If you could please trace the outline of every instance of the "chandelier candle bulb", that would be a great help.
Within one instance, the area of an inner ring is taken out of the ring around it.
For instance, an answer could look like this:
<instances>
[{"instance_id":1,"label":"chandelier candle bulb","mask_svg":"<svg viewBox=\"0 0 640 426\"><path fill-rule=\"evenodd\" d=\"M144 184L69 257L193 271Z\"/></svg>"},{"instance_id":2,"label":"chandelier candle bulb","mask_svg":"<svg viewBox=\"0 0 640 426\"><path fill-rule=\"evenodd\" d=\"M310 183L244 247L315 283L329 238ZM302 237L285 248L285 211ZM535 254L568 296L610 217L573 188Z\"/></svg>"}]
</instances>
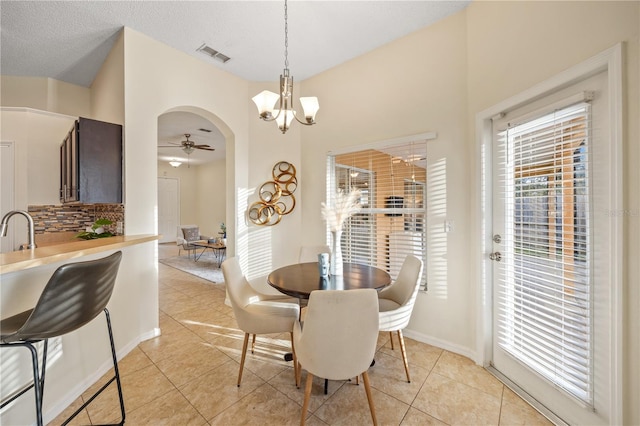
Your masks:
<instances>
[{"instance_id":1,"label":"chandelier candle bulb","mask_svg":"<svg viewBox=\"0 0 640 426\"><path fill-rule=\"evenodd\" d=\"M262 119L271 118L274 107L279 98L278 94L265 90L260 93L252 98L258 109L259 115Z\"/></svg>"},{"instance_id":2,"label":"chandelier candle bulb","mask_svg":"<svg viewBox=\"0 0 640 426\"><path fill-rule=\"evenodd\" d=\"M314 123L316 114L319 109L319 105L317 97L301 97L300 100L306 119L308 123Z\"/></svg>"}]
</instances>

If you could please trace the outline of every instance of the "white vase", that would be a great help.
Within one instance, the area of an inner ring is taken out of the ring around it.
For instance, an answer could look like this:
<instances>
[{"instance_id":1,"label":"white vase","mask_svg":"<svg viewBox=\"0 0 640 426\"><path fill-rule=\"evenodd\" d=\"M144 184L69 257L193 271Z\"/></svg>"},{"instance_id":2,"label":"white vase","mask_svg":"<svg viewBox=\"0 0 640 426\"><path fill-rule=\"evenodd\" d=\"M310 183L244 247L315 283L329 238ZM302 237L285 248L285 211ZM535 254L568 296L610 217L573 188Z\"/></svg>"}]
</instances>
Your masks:
<instances>
[{"instance_id":1,"label":"white vase","mask_svg":"<svg viewBox=\"0 0 640 426\"><path fill-rule=\"evenodd\" d=\"M330 274L333 275L339 276L343 275L343 262L341 250L341 241L342 229L337 231L332 231L332 246L330 268Z\"/></svg>"}]
</instances>

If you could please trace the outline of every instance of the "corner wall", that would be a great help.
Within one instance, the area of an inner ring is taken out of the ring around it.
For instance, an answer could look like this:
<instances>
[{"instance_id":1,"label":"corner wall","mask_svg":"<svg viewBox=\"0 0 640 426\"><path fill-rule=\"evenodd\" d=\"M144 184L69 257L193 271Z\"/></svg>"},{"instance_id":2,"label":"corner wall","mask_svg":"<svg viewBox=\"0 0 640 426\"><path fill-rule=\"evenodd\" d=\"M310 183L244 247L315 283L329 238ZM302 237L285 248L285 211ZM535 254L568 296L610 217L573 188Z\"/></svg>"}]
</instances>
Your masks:
<instances>
[{"instance_id":1,"label":"corner wall","mask_svg":"<svg viewBox=\"0 0 640 426\"><path fill-rule=\"evenodd\" d=\"M88 88L83 87L48 78L1 75L0 80L0 101L2 106L23 107L73 116L80 116L89 117L91 110L91 94Z\"/></svg>"},{"instance_id":2,"label":"corner wall","mask_svg":"<svg viewBox=\"0 0 640 426\"><path fill-rule=\"evenodd\" d=\"M432 26L423 29L303 82L303 93L318 95L320 104L316 125L302 130L302 178L303 244L314 245L325 243L325 225L320 212L320 203L325 200L326 153L330 151L422 133L437 132L437 139L427 142L427 183L432 198L427 200L428 216L427 220L428 260L425 270L430 291L418 295L407 335L471 357L474 346L473 314L473 279L466 265L470 242L470 212L472 208L470 193L472 152L468 152L467 111L467 57L466 14L458 13ZM454 232L444 233L444 220L454 222Z\"/></svg>"}]
</instances>

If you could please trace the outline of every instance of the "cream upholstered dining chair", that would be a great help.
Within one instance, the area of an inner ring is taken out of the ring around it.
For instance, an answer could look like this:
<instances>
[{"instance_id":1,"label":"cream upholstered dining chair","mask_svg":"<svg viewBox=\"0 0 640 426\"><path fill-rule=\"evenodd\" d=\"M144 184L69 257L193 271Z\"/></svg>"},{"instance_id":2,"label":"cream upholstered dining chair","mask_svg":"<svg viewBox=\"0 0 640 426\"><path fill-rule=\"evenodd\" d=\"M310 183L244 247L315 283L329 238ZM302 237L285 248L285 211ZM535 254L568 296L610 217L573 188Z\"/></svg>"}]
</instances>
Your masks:
<instances>
[{"instance_id":1,"label":"cream upholstered dining chair","mask_svg":"<svg viewBox=\"0 0 640 426\"><path fill-rule=\"evenodd\" d=\"M256 291L251 287L243 274L237 257L230 257L223 262L221 267L227 291L238 327L245 333L237 384L238 388L241 382L244 364L247 350L249 335L289 332L291 338L294 366L294 373L297 380L297 365L293 343L293 326L299 316L299 306L295 298L273 300Z\"/></svg>"},{"instance_id":2,"label":"cream upholstered dining chair","mask_svg":"<svg viewBox=\"0 0 640 426\"><path fill-rule=\"evenodd\" d=\"M303 327L299 321L294 323L293 338L298 364L297 374L300 375L301 368L307 369L307 376L300 424L304 425L306 419L313 379L314 376L335 380L343 380L352 377L363 376L369 406L374 425L377 424L374 405L367 371L374 357L378 333L378 299L376 289L359 289L355 290L323 290L313 291L310 295ZM295 382L299 383L299 375Z\"/></svg>"},{"instance_id":3,"label":"cream upholstered dining chair","mask_svg":"<svg viewBox=\"0 0 640 426\"><path fill-rule=\"evenodd\" d=\"M380 291L378 295L380 308L379 317L379 331L389 331L391 343L391 348L394 349L393 344L393 331L396 331L398 336L407 380L410 384L410 379L408 363L402 331L408 324L410 319L417 295L423 271L423 261L412 255L408 255L405 259L395 282L390 286Z\"/></svg>"}]
</instances>

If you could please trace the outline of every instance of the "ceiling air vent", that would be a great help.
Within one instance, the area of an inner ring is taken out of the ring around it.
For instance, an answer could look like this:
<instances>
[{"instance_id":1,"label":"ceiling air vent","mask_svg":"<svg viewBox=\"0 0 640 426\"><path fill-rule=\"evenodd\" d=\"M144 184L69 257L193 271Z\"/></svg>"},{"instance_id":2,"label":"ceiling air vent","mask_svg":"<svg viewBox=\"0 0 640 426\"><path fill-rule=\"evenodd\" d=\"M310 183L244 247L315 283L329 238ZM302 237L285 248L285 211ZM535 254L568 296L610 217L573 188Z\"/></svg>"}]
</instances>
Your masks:
<instances>
[{"instance_id":1,"label":"ceiling air vent","mask_svg":"<svg viewBox=\"0 0 640 426\"><path fill-rule=\"evenodd\" d=\"M204 132L211 133L212 131L213 130L203 128L199 128L198 130Z\"/></svg>"},{"instance_id":2,"label":"ceiling air vent","mask_svg":"<svg viewBox=\"0 0 640 426\"><path fill-rule=\"evenodd\" d=\"M203 53L223 63L225 63L231 59L231 58L210 47L205 44L203 44L198 48L195 50Z\"/></svg>"}]
</instances>

